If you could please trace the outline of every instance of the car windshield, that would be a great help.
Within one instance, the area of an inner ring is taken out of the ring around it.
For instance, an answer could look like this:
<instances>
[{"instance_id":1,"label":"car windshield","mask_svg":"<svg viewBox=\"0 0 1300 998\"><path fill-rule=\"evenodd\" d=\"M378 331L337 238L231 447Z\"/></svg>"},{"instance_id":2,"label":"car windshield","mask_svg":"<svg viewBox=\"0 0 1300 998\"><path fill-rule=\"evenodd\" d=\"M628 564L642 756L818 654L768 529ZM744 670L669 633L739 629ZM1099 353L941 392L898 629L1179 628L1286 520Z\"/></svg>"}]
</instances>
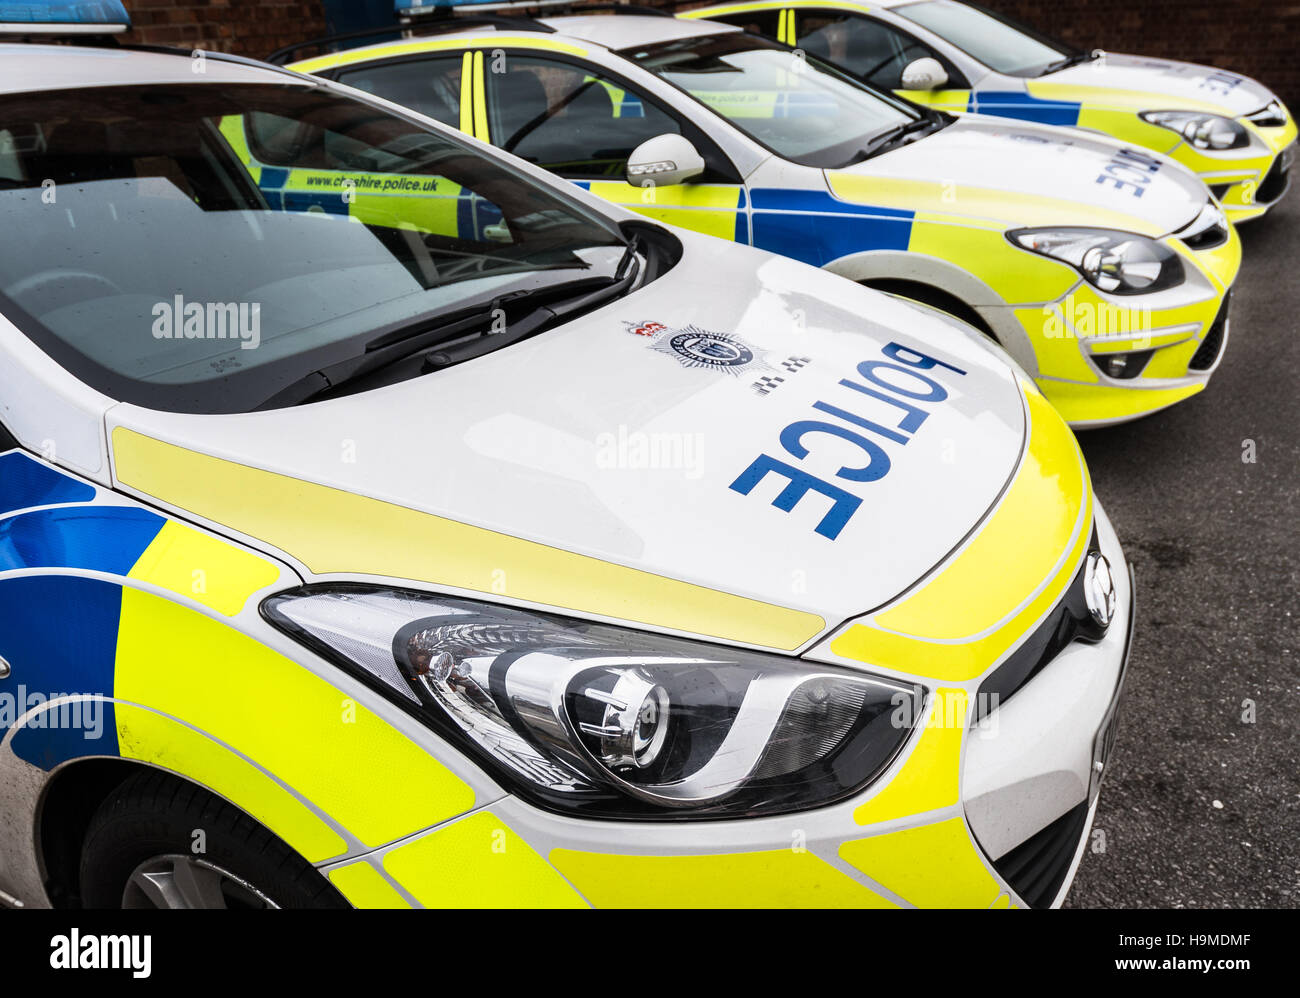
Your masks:
<instances>
[{"instance_id":1,"label":"car windshield","mask_svg":"<svg viewBox=\"0 0 1300 998\"><path fill-rule=\"evenodd\" d=\"M109 397L173 411L228 412L254 408L311 373L404 337L404 331L500 302L611 282L626 266L627 239L616 223L453 136L316 85L187 83L16 94L0 98L0 312L64 367Z\"/></svg>"},{"instance_id":2,"label":"car windshield","mask_svg":"<svg viewBox=\"0 0 1300 998\"><path fill-rule=\"evenodd\" d=\"M1053 41L1009 19L974 5L948 0L925 0L893 8L893 12L931 31L997 72L1016 77L1036 77L1083 57L1081 52L1066 44Z\"/></svg>"},{"instance_id":3,"label":"car windshield","mask_svg":"<svg viewBox=\"0 0 1300 998\"><path fill-rule=\"evenodd\" d=\"M732 124L781 157L803 165L836 169L866 158L877 140L899 128L927 120L912 106L857 83L827 65L754 35L728 32L626 50L624 54L729 120Z\"/></svg>"}]
</instances>

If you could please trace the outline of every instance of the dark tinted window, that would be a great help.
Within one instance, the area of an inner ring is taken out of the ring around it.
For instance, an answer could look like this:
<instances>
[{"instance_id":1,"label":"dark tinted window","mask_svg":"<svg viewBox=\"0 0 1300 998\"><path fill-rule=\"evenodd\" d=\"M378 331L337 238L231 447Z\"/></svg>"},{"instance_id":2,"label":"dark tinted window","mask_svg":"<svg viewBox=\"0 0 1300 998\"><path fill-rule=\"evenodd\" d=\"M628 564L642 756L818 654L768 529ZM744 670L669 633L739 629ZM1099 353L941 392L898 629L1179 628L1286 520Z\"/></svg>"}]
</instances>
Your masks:
<instances>
[{"instance_id":1,"label":"dark tinted window","mask_svg":"<svg viewBox=\"0 0 1300 998\"><path fill-rule=\"evenodd\" d=\"M958 75L954 67L935 50L908 34L874 19L850 13L798 11L797 16L797 45L811 55L825 60L877 87L892 90L902 89L902 73L910 63L925 57L938 59L949 73L949 86L966 86L965 81L953 79Z\"/></svg>"},{"instance_id":2,"label":"dark tinted window","mask_svg":"<svg viewBox=\"0 0 1300 998\"><path fill-rule=\"evenodd\" d=\"M206 412L250 409L321 366L361 355L372 338L519 290L609 274L623 257L624 239L612 222L444 132L425 128L366 103L307 86L186 83L16 94L0 100L0 310L64 367L109 396L161 409Z\"/></svg>"},{"instance_id":3,"label":"dark tinted window","mask_svg":"<svg viewBox=\"0 0 1300 998\"><path fill-rule=\"evenodd\" d=\"M402 105L453 127L459 127L462 72L462 54L452 56L414 59L394 63L373 65L343 71L336 77L340 82Z\"/></svg>"},{"instance_id":4,"label":"dark tinted window","mask_svg":"<svg viewBox=\"0 0 1300 998\"><path fill-rule=\"evenodd\" d=\"M492 143L529 161L570 178L623 178L626 160L640 143L663 133L681 133L679 122L656 104L585 67L556 60L511 54L502 64L503 72L486 72Z\"/></svg>"}]
</instances>

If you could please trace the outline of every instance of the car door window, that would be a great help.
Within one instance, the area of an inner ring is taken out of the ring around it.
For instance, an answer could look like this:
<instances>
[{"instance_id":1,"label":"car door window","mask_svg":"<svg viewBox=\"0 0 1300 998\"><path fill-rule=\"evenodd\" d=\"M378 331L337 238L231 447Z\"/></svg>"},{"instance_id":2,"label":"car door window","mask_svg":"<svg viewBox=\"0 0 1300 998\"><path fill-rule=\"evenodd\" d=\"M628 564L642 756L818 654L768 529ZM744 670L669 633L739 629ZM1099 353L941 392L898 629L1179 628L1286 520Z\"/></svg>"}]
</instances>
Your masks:
<instances>
[{"instance_id":1,"label":"car door window","mask_svg":"<svg viewBox=\"0 0 1300 998\"><path fill-rule=\"evenodd\" d=\"M460 53L445 57L423 57L384 64L371 64L355 69L341 71L337 76L337 81L399 104L453 127L459 127L462 78L462 57Z\"/></svg>"},{"instance_id":2,"label":"car door window","mask_svg":"<svg viewBox=\"0 0 1300 998\"><path fill-rule=\"evenodd\" d=\"M542 167L569 178L622 178L628 157L640 143L663 133L682 133L680 122L652 101L630 91L588 67L557 60L512 54L486 72L491 140L496 145Z\"/></svg>"},{"instance_id":3,"label":"car door window","mask_svg":"<svg viewBox=\"0 0 1300 998\"><path fill-rule=\"evenodd\" d=\"M902 73L907 66L916 60L927 57L937 59L949 73L949 87L968 87L955 68L933 48L910 35L874 19L850 13L797 11L797 45L809 55L823 59L882 89L897 90L902 88Z\"/></svg>"},{"instance_id":4,"label":"car door window","mask_svg":"<svg viewBox=\"0 0 1300 998\"><path fill-rule=\"evenodd\" d=\"M716 17L712 16L708 19L736 26L749 31L785 42L788 40L784 37L786 18L792 11L784 8L774 9L743 11Z\"/></svg>"}]
</instances>

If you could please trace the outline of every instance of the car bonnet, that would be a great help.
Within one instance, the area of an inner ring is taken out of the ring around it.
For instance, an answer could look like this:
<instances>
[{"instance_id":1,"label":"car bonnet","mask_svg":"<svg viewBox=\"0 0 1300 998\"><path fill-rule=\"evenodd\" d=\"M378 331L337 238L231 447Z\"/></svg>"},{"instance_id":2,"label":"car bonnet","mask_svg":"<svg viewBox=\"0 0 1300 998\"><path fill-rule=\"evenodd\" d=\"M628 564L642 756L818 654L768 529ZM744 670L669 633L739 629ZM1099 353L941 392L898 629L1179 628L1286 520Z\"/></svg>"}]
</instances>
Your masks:
<instances>
[{"instance_id":1,"label":"car bonnet","mask_svg":"<svg viewBox=\"0 0 1300 998\"><path fill-rule=\"evenodd\" d=\"M963 216L1009 225L1075 225L1104 226L1159 237L1181 228L1194 219L1210 197L1207 188L1193 174L1167 158L1077 130L967 116L937 132L844 169L827 171L828 184L837 196L854 202Z\"/></svg>"},{"instance_id":2,"label":"car bonnet","mask_svg":"<svg viewBox=\"0 0 1300 998\"><path fill-rule=\"evenodd\" d=\"M107 415L116 479L126 490L291 557L307 574L398 579L788 651L908 590L969 537L1027 462L1024 377L952 320L793 261L684 232L685 258L668 274L625 298L541 335L450 369L369 392L290 409L221 416L167 414L119 404ZM1070 476L1086 475L1069 430L1051 413L1047 435L1067 443ZM1032 512L1045 522L1074 521L1083 502L1077 497Z\"/></svg>"},{"instance_id":3,"label":"car bonnet","mask_svg":"<svg viewBox=\"0 0 1300 998\"><path fill-rule=\"evenodd\" d=\"M1208 110L1233 117L1256 112L1275 98L1265 86L1249 78L1223 70L1184 62L1128 55L1107 54L1103 59L1077 65L1029 82L1028 87L1032 95L1060 100L1073 100L1101 107L1132 107L1135 111L1178 109Z\"/></svg>"}]
</instances>

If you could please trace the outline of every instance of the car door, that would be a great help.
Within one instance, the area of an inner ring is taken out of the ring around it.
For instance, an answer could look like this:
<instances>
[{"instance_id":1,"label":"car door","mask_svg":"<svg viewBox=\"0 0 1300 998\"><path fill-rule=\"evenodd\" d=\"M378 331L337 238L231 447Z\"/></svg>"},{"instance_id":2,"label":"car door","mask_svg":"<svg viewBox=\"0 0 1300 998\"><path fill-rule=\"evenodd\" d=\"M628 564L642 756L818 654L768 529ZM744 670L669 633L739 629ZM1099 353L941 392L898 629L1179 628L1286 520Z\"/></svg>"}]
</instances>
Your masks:
<instances>
[{"instance_id":1,"label":"car door","mask_svg":"<svg viewBox=\"0 0 1300 998\"><path fill-rule=\"evenodd\" d=\"M749 243L746 191L738 172L722 151L694 124L604 68L576 57L517 49L495 50L482 68L481 90L486 122L477 122L476 136L571 181L616 204L658 220L727 239ZM705 172L693 182L661 187L633 187L624 181L628 156L644 141L665 133L681 134L690 139L706 162Z\"/></svg>"}]
</instances>

